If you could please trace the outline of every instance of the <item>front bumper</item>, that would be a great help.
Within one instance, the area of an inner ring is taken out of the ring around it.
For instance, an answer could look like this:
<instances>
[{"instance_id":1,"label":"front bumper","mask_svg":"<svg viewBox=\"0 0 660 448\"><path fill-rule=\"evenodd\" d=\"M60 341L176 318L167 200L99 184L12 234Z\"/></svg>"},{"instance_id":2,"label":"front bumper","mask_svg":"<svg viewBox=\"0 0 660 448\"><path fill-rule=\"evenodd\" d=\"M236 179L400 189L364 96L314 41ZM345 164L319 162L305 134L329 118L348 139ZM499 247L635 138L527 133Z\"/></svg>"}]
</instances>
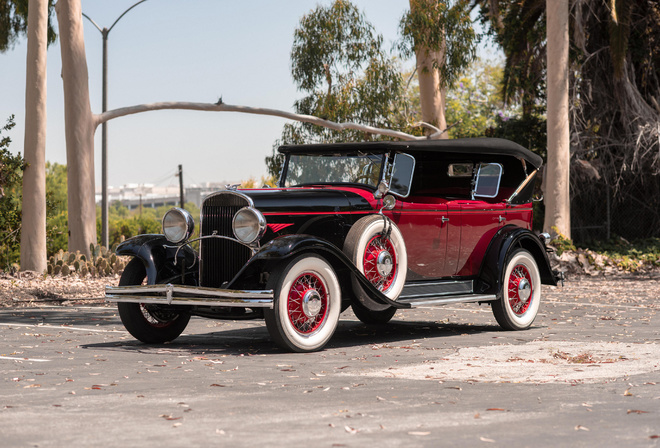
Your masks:
<instances>
[{"instance_id":1,"label":"front bumper","mask_svg":"<svg viewBox=\"0 0 660 448\"><path fill-rule=\"evenodd\" d=\"M111 302L146 303L152 304L175 305L221 306L251 308L273 308L273 290L235 290L179 285L166 284L164 285L113 286L106 286L105 293L105 300Z\"/></svg>"}]
</instances>

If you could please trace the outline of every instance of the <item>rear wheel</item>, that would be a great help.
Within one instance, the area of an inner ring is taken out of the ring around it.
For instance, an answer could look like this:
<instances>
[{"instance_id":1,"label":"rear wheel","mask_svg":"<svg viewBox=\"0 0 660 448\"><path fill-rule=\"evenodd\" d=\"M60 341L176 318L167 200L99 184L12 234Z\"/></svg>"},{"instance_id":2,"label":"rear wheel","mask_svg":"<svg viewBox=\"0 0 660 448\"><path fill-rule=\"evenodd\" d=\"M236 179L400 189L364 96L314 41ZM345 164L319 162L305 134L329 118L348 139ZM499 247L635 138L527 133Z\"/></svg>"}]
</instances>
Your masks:
<instances>
[{"instance_id":1,"label":"rear wheel","mask_svg":"<svg viewBox=\"0 0 660 448\"><path fill-rule=\"evenodd\" d=\"M142 342L154 344L168 342L177 338L185 329L191 317L188 313L152 304L118 302L118 311L123 324L130 334ZM135 258L128 263L119 281L119 286L142 285L146 277L146 271L141 260Z\"/></svg>"},{"instance_id":2,"label":"rear wheel","mask_svg":"<svg viewBox=\"0 0 660 448\"><path fill-rule=\"evenodd\" d=\"M506 264L499 300L491 304L495 318L502 328L509 330L521 330L529 328L535 319L539 308L541 297L541 281L538 267L531 253L523 249L519 249L510 255Z\"/></svg>"},{"instance_id":3,"label":"rear wheel","mask_svg":"<svg viewBox=\"0 0 660 448\"><path fill-rule=\"evenodd\" d=\"M294 259L283 268L271 273L268 288L274 290L274 302L273 309L264 309L264 315L268 331L275 342L282 348L297 352L310 352L322 349L330 339L336 329L341 309L341 292L338 280L331 266L321 256L311 255L303 255Z\"/></svg>"},{"instance_id":4,"label":"rear wheel","mask_svg":"<svg viewBox=\"0 0 660 448\"><path fill-rule=\"evenodd\" d=\"M379 311L374 311L365 307L359 302L352 302L351 307L356 317L363 323L371 325L382 325L388 323L394 316L397 310L396 308L392 307Z\"/></svg>"}]
</instances>

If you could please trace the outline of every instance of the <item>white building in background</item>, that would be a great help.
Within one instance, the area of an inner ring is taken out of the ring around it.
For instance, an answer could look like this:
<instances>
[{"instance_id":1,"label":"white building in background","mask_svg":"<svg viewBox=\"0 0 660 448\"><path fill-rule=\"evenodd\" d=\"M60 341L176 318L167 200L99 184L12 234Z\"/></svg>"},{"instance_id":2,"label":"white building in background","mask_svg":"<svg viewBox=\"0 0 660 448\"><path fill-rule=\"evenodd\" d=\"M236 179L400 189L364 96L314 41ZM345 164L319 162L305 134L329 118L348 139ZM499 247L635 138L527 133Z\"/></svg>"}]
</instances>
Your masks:
<instances>
[{"instance_id":1,"label":"white building in background","mask_svg":"<svg viewBox=\"0 0 660 448\"><path fill-rule=\"evenodd\" d=\"M155 186L152 184L127 184L120 187L114 187L110 186L108 189L108 203L111 204L118 201L130 210L136 209L140 207L157 208L163 206L179 206L179 185L159 186ZM184 188L184 201L194 203L197 207L201 207L201 203L205 196L216 191L225 189L225 186L230 182L209 182L199 185L191 185ZM95 194L97 204L101 204L101 191L97 191Z\"/></svg>"}]
</instances>

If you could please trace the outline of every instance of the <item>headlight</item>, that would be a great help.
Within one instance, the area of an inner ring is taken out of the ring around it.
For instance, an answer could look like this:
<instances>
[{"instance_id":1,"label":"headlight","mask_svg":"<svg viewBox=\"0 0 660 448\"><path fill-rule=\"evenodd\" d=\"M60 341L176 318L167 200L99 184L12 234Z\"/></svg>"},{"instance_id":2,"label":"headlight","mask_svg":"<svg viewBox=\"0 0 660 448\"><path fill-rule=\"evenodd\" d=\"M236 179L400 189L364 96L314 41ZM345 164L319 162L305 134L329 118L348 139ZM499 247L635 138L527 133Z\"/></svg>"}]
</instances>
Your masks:
<instances>
[{"instance_id":1,"label":"headlight","mask_svg":"<svg viewBox=\"0 0 660 448\"><path fill-rule=\"evenodd\" d=\"M266 228L266 221L263 215L256 209L249 207L244 207L237 212L233 219L232 225L235 237L240 241L246 244L251 244L261 238L265 232Z\"/></svg>"},{"instance_id":2,"label":"headlight","mask_svg":"<svg viewBox=\"0 0 660 448\"><path fill-rule=\"evenodd\" d=\"M194 221L191 215L186 210L179 208L173 208L164 215L162 222L162 229L164 234L168 241L177 244L189 238L192 234L194 230Z\"/></svg>"}]
</instances>

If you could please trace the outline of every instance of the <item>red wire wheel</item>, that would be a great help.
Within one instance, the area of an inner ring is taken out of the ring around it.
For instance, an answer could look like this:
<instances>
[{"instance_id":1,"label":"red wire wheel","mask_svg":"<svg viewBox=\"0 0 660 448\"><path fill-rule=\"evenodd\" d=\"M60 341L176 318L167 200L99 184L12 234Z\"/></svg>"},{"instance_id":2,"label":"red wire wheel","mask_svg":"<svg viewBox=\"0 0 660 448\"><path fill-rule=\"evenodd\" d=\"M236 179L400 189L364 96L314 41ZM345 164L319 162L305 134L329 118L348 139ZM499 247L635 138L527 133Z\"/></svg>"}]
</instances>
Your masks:
<instances>
[{"instance_id":1,"label":"red wire wheel","mask_svg":"<svg viewBox=\"0 0 660 448\"><path fill-rule=\"evenodd\" d=\"M363 268L365 276L377 289L383 292L388 291L396 278L397 270L396 250L390 240L384 238L380 235L375 235L367 244L364 252L363 263Z\"/></svg>"},{"instance_id":2,"label":"red wire wheel","mask_svg":"<svg viewBox=\"0 0 660 448\"><path fill-rule=\"evenodd\" d=\"M532 297L533 291L532 277L528 269L523 264L519 264L514 267L509 276L508 283L508 296L509 304L513 312L519 316L523 315L528 309L530 305L530 298Z\"/></svg>"},{"instance_id":3,"label":"red wire wheel","mask_svg":"<svg viewBox=\"0 0 660 448\"><path fill-rule=\"evenodd\" d=\"M302 334L307 334L312 333L317 330L323 321L327 312L328 304L328 296L327 289L322 279L314 273L308 272L301 275L295 280L290 288L288 296L288 317L295 330Z\"/></svg>"},{"instance_id":4,"label":"red wire wheel","mask_svg":"<svg viewBox=\"0 0 660 448\"><path fill-rule=\"evenodd\" d=\"M406 246L401 232L395 223L379 214L365 216L355 222L348 233L342 250L358 269L373 286L389 299L396 300L403 289L408 271ZM373 299L356 276L351 279L353 294L353 307L357 317L365 323L383 323L389 320L394 314L393 309L389 304L384 304ZM387 234L387 238L383 238L383 234ZM376 314L385 311L386 313Z\"/></svg>"}]
</instances>

